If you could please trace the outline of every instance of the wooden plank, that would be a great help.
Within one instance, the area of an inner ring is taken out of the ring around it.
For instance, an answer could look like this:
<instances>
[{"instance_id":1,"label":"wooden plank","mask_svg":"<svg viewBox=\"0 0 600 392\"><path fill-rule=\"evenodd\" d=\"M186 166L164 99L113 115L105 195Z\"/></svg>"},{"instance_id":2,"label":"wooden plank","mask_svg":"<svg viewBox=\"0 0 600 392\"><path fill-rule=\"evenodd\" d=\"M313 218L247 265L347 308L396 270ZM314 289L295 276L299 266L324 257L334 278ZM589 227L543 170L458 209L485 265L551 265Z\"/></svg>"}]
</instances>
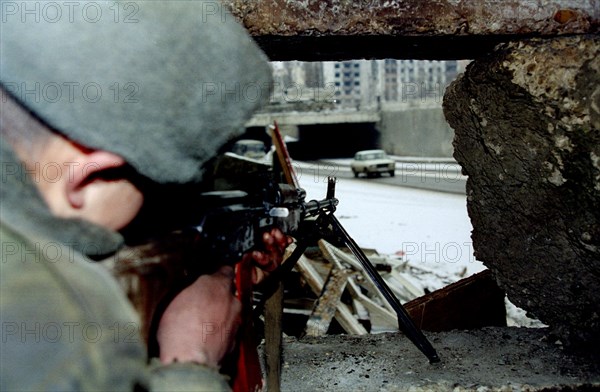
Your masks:
<instances>
[{"instance_id":1,"label":"wooden plank","mask_svg":"<svg viewBox=\"0 0 600 392\"><path fill-rule=\"evenodd\" d=\"M320 294L324 285L324 280L315 269L307 258L303 255L296 264L295 268L306 280L310 288L316 295ZM337 308L335 317L338 322L348 334L356 334L360 335L368 333L364 327L358 322L347 305L340 303ZM290 252L293 251L294 246L293 244L288 247Z\"/></svg>"},{"instance_id":2,"label":"wooden plank","mask_svg":"<svg viewBox=\"0 0 600 392\"><path fill-rule=\"evenodd\" d=\"M283 283L279 281L278 287L272 295L266 302L264 315L265 319L265 326L264 330L265 338L265 349L264 354L266 378L266 386L268 392L280 392L281 366L282 334L283 304L283 298L284 296Z\"/></svg>"},{"instance_id":3,"label":"wooden plank","mask_svg":"<svg viewBox=\"0 0 600 392\"><path fill-rule=\"evenodd\" d=\"M305 329L306 336L321 336L325 335L340 303L342 294L348 281L349 272L344 269L333 268L328 277L321 293L314 306L313 311L307 322Z\"/></svg>"},{"instance_id":4,"label":"wooden plank","mask_svg":"<svg viewBox=\"0 0 600 392\"><path fill-rule=\"evenodd\" d=\"M347 254L341 250L324 240L320 240L320 244L322 242L322 246L320 245L322 252L330 254L333 256L338 258L342 261L350 265L357 271L363 273L363 279L359 284L363 286L371 293L372 293L380 298L381 302L385 308L394 313L393 309L386 299L383 296L370 279L364 273L365 271L354 255Z\"/></svg>"},{"instance_id":5,"label":"wooden plank","mask_svg":"<svg viewBox=\"0 0 600 392\"><path fill-rule=\"evenodd\" d=\"M388 279L392 279L397 281L408 294L410 297L409 299L417 298L425 294L422 289L418 288L407 279L394 269L393 268L388 277Z\"/></svg>"},{"instance_id":6,"label":"wooden plank","mask_svg":"<svg viewBox=\"0 0 600 392\"><path fill-rule=\"evenodd\" d=\"M319 240L319 246L325 258L326 258L335 265L341 265L340 260L346 262L354 267L356 271L361 272L363 278L361 284L367 287L368 291L379 297L383 307L396 317L394 310L368 277L364 275L364 269L356 259L356 258L345 253L324 240ZM353 295L360 296L361 300L368 297L363 294L357 283L356 286L352 285ZM369 299L370 302L376 305L373 301Z\"/></svg>"},{"instance_id":7,"label":"wooden plank","mask_svg":"<svg viewBox=\"0 0 600 392\"><path fill-rule=\"evenodd\" d=\"M365 322L370 321L369 319L369 315L368 311L364 305L358 300L354 298L352 300L352 304L354 311L357 316L359 321L363 321Z\"/></svg>"},{"instance_id":8,"label":"wooden plank","mask_svg":"<svg viewBox=\"0 0 600 392\"><path fill-rule=\"evenodd\" d=\"M365 335L369 332L357 321L352 312L348 306L342 303L337 308L335 317L338 322L343 329L349 334L360 335Z\"/></svg>"},{"instance_id":9,"label":"wooden plank","mask_svg":"<svg viewBox=\"0 0 600 392\"><path fill-rule=\"evenodd\" d=\"M373 325L377 325L382 327L397 328L398 322L396 314L388 309L378 304L364 294L357 283L355 281L353 277L348 278L348 286L347 286L349 293L365 307L369 313L372 326ZM319 245L324 257L330 261L334 266L334 268L344 268L341 262L337 257L340 251L324 240L320 240ZM359 272L363 271L362 267L358 264ZM384 298L382 303L387 304ZM376 289L376 294L380 294Z\"/></svg>"}]
</instances>

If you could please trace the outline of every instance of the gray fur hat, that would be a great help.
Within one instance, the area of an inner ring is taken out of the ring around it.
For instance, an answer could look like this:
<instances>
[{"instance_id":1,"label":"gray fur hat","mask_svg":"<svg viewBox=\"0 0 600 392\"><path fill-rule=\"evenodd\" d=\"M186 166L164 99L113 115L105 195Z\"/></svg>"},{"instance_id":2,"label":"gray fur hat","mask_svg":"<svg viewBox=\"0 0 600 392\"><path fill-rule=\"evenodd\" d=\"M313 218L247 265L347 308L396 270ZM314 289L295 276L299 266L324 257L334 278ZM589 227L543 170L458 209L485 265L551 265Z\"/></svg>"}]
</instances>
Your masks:
<instances>
[{"instance_id":1,"label":"gray fur hat","mask_svg":"<svg viewBox=\"0 0 600 392\"><path fill-rule=\"evenodd\" d=\"M184 183L201 180L201 167L226 142L243 131L243 126L255 110L268 100L271 89L271 72L266 57L229 12L218 1L184 0L157 1L130 1L26 2L2 1L2 33L0 37L0 80L5 89L23 105L52 127L72 140L91 148L107 150L122 156L142 174L160 183Z\"/></svg>"}]
</instances>

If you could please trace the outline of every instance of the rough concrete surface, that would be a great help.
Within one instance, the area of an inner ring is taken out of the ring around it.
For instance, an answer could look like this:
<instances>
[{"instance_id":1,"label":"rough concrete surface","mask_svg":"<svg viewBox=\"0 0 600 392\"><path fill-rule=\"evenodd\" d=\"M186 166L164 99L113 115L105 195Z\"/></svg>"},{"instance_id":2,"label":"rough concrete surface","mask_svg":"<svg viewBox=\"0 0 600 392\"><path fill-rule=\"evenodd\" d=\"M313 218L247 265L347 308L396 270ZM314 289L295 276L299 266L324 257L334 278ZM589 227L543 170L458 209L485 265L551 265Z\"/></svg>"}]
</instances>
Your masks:
<instances>
[{"instance_id":1,"label":"rough concrete surface","mask_svg":"<svg viewBox=\"0 0 600 392\"><path fill-rule=\"evenodd\" d=\"M282 391L298 392L303 391L456 391L580 391L600 390L600 372L598 359L572 355L543 329L491 327L472 331L456 331L426 334L439 353L442 362L433 365L401 334L384 334L360 336L335 335L319 338L289 339L284 342L282 385Z\"/></svg>"},{"instance_id":2,"label":"rough concrete surface","mask_svg":"<svg viewBox=\"0 0 600 392\"><path fill-rule=\"evenodd\" d=\"M597 33L600 29L600 4L595 0L421 0L391 0L387 1L353 0L262 0L255 1L226 0L225 4L231 9L231 13L240 20L272 59L331 59L368 57L417 58L474 58L490 49L495 43L525 36L550 36L562 34L574 34Z\"/></svg>"},{"instance_id":3,"label":"rough concrete surface","mask_svg":"<svg viewBox=\"0 0 600 392\"><path fill-rule=\"evenodd\" d=\"M472 238L476 257L492 270L511 301L551 327L568 342L591 348L600 345L600 38L596 36L581 36L515 42L498 47L491 56L472 62L463 76L449 87L444 98L445 115L455 132L455 157L469 177L467 182L468 210L473 226Z\"/></svg>"},{"instance_id":4,"label":"rough concrete surface","mask_svg":"<svg viewBox=\"0 0 600 392\"><path fill-rule=\"evenodd\" d=\"M252 35L350 35L354 34L417 35L446 34L459 35L482 34L521 34L525 33L552 34L568 34L585 33L598 28L599 9L596 0L549 0L545 1L529 0L437 0L425 2L421 0L399 0L381 1L361 0L262 0L249 2L242 0L226 0L233 14L242 20Z\"/></svg>"}]
</instances>

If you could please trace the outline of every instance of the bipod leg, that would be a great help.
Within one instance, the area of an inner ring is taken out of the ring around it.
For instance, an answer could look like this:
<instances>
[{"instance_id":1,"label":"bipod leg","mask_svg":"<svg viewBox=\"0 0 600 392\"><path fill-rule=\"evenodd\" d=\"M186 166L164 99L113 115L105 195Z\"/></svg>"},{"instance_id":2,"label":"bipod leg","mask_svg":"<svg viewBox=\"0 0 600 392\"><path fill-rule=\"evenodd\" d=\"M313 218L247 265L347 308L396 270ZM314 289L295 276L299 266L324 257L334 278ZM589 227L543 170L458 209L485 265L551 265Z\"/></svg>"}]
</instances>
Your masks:
<instances>
[{"instance_id":1,"label":"bipod leg","mask_svg":"<svg viewBox=\"0 0 600 392\"><path fill-rule=\"evenodd\" d=\"M343 227L337 218L332 214L323 214L325 219L331 224L332 228L336 234L342 237L344 242L360 263L375 285L395 311L398 317L399 328L428 359L432 364L440 361L438 354L419 328L416 327L409 315L393 293L385 281L371 263L362 250L350 236Z\"/></svg>"}]
</instances>

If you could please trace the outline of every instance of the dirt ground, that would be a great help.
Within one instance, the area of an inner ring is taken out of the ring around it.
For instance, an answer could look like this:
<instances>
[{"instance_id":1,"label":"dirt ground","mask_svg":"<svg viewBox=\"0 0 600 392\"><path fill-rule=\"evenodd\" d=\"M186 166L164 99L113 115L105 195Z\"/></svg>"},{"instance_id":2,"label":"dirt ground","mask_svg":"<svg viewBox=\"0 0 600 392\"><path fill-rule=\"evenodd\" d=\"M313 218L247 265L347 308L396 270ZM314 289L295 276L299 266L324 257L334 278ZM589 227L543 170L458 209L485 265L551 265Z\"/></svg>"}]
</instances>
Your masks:
<instances>
[{"instance_id":1,"label":"dirt ground","mask_svg":"<svg viewBox=\"0 0 600 392\"><path fill-rule=\"evenodd\" d=\"M393 333L361 336L331 335L322 338L286 339L284 343L282 378L282 390L291 392L308 391L453 391L600 391L600 357L591 358L578 354L569 353L557 339L549 335L547 329L492 327L479 330L436 333L425 333L438 352L442 362L432 365L403 334Z\"/></svg>"}]
</instances>

